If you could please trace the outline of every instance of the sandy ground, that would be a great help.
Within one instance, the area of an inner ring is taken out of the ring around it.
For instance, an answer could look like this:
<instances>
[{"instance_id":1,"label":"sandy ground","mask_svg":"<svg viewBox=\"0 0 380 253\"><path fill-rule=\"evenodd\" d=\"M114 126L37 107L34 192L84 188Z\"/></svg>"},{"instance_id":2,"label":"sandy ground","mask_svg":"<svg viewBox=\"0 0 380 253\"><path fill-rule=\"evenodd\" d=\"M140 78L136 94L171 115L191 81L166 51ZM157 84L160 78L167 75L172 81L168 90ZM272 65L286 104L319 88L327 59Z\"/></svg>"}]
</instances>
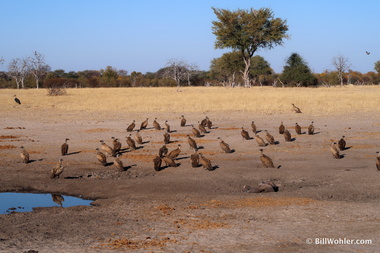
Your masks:
<instances>
[{"instance_id":1,"label":"sandy ground","mask_svg":"<svg viewBox=\"0 0 380 253\"><path fill-rule=\"evenodd\" d=\"M191 124L196 124L207 115L203 113L185 113L188 122L186 127L179 127L180 115L159 113L122 115L118 113L89 114L85 112L69 113L28 109L15 107L15 114L1 114L0 133L0 191L40 192L57 193L94 199L93 206L38 208L32 212L0 215L0 252L89 252L345 252L380 252L379 173L374 165L380 137L380 121L376 114L319 116L315 117L305 114L288 114L259 116L246 112L219 112L206 113L215 125L204 137L196 139L202 153L211 160L215 170L209 172L201 167L192 168L189 157L192 152L187 142L186 135L191 133ZM182 150L177 161L180 165L176 168L169 167L157 172L153 168L152 159L163 144L163 130L154 130L151 123L156 116L162 127L167 119L172 129L169 151L181 144ZM266 168L261 165L259 148L255 139L243 140L240 134L241 126L245 127L251 134L250 124L253 119L256 123L260 136L264 137L264 130L268 130L280 144L265 146L264 151L280 168ZM110 145L112 136L119 138L125 150L120 158L124 164L126 171L119 173L112 164L114 158L108 158L109 166L103 167L96 159L95 148L100 147L99 140L103 139ZM134 118L138 125L149 116L150 121L147 129L140 132L145 143L137 150L129 150L125 140L127 127ZM62 158L65 170L59 179L50 179L50 171L60 157L60 146L66 137L70 138L68 155ZM242 191L244 185L254 186L268 179L279 186L279 192L261 193L246 193ZM329 150L331 140L338 140L342 135L346 136L348 148L342 152L342 159L334 159ZM322 245L315 243L322 238L357 240L372 240L371 244L356 244ZM304 132L311 121L315 122L316 134L311 136L306 134L296 135L294 129L296 121L302 126ZM285 143L283 136L278 133L278 126L282 120L296 140ZM21 144L29 151L32 162L23 165L19 156ZM217 137L220 137L236 151L227 155L220 149Z\"/></svg>"}]
</instances>

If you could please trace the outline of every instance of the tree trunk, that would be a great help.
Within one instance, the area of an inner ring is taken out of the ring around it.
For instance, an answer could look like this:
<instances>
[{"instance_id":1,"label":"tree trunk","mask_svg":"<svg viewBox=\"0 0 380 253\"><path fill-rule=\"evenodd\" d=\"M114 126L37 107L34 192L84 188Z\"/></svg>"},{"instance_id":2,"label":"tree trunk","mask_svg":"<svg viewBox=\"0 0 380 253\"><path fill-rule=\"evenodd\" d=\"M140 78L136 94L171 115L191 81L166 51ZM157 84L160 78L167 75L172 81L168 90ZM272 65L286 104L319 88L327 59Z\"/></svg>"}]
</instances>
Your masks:
<instances>
[{"instance_id":1,"label":"tree trunk","mask_svg":"<svg viewBox=\"0 0 380 253\"><path fill-rule=\"evenodd\" d=\"M245 65L245 67L243 73L244 86L246 87L250 87L249 71L250 69L251 61L250 57L246 58L247 57L243 57Z\"/></svg>"}]
</instances>

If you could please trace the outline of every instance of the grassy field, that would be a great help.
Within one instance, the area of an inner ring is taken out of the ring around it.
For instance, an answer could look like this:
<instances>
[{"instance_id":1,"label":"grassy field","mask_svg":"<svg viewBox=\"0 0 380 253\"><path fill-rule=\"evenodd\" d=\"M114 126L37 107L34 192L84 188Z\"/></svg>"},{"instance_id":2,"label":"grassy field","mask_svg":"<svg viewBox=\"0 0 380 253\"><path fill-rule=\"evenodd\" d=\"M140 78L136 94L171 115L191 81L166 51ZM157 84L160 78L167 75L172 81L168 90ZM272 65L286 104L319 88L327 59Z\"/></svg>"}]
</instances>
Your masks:
<instances>
[{"instance_id":1,"label":"grassy field","mask_svg":"<svg viewBox=\"0 0 380 253\"><path fill-rule=\"evenodd\" d=\"M62 96L48 96L45 89L12 90L8 89L0 90L0 104L3 112L14 110L13 94L17 94L22 102L20 108L45 109L53 108L57 110L68 111L78 111L143 112L203 112L226 111L246 111L261 114L278 114L291 112L293 103L300 107L304 114L322 115L363 112L375 112L380 111L380 87L374 86L349 86L345 87L323 88L291 88L255 87L250 89L244 88L200 87L184 87L178 93L176 88L101 88L71 89L67 90L68 95Z\"/></svg>"}]
</instances>

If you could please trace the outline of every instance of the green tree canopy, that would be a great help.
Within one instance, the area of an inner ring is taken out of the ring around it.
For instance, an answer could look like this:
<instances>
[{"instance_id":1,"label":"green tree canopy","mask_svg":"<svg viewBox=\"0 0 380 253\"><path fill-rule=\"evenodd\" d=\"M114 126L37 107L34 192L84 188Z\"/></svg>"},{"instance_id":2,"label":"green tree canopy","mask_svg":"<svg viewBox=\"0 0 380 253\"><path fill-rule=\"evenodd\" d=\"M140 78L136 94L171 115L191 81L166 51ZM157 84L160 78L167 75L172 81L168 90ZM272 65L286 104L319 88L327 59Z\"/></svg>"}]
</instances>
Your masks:
<instances>
[{"instance_id":1,"label":"green tree canopy","mask_svg":"<svg viewBox=\"0 0 380 253\"><path fill-rule=\"evenodd\" d=\"M274 18L272 10L268 8L262 8L258 10L253 9L232 11L224 9L213 8L214 12L218 19L218 21L213 21L212 31L216 37L215 48L230 48L241 53L245 66L243 73L243 78L246 86L249 86L249 73L251 66L251 58L256 51L261 48L273 48L274 46L283 44L283 39L288 37L286 33L288 29L286 21L279 18Z\"/></svg>"},{"instance_id":2,"label":"green tree canopy","mask_svg":"<svg viewBox=\"0 0 380 253\"><path fill-rule=\"evenodd\" d=\"M375 61L374 68L378 73L380 73L380 60L376 62Z\"/></svg>"},{"instance_id":3,"label":"green tree canopy","mask_svg":"<svg viewBox=\"0 0 380 253\"><path fill-rule=\"evenodd\" d=\"M288 59L287 60L280 78L282 79L282 81L288 84L298 86L305 86L316 85L317 83L317 79L312 73L306 62L304 61L300 55L296 53L292 53Z\"/></svg>"}]
</instances>

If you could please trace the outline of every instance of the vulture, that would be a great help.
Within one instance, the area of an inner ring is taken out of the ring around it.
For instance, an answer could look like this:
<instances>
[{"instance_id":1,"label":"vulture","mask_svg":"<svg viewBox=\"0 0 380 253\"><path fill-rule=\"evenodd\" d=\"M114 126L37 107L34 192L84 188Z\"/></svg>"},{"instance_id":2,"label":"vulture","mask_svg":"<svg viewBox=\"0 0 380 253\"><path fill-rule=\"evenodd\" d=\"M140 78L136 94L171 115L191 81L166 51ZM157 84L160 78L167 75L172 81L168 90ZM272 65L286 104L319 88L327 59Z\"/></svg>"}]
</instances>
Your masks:
<instances>
[{"instance_id":1,"label":"vulture","mask_svg":"<svg viewBox=\"0 0 380 253\"><path fill-rule=\"evenodd\" d=\"M243 130L241 132L242 138L248 140L252 138L250 137L248 132L242 127L241 129Z\"/></svg>"},{"instance_id":2,"label":"vulture","mask_svg":"<svg viewBox=\"0 0 380 253\"><path fill-rule=\"evenodd\" d=\"M379 172L380 170L380 155L379 151L375 152L377 153L376 162L376 167Z\"/></svg>"},{"instance_id":3,"label":"vulture","mask_svg":"<svg viewBox=\"0 0 380 253\"><path fill-rule=\"evenodd\" d=\"M101 147L104 152L108 155L110 156L114 156L113 149L109 146L106 144L105 144L103 140L100 140L101 144Z\"/></svg>"},{"instance_id":4,"label":"vulture","mask_svg":"<svg viewBox=\"0 0 380 253\"><path fill-rule=\"evenodd\" d=\"M125 138L127 138L126 141L130 149L131 148L133 150L137 149L136 148L136 145L134 140L132 139L131 134L130 135Z\"/></svg>"},{"instance_id":5,"label":"vulture","mask_svg":"<svg viewBox=\"0 0 380 253\"><path fill-rule=\"evenodd\" d=\"M133 129L135 128L135 120L133 120L133 122L128 126L126 130L128 131L126 132L130 132L134 130Z\"/></svg>"},{"instance_id":6,"label":"vulture","mask_svg":"<svg viewBox=\"0 0 380 253\"><path fill-rule=\"evenodd\" d=\"M172 159L176 159L179 155L181 151L181 147L180 149L181 145L179 144L178 143L178 147L170 152L167 156L171 157Z\"/></svg>"},{"instance_id":7,"label":"vulture","mask_svg":"<svg viewBox=\"0 0 380 253\"><path fill-rule=\"evenodd\" d=\"M200 124L205 127L207 126L208 117L206 115L206 118L202 120Z\"/></svg>"},{"instance_id":8,"label":"vulture","mask_svg":"<svg viewBox=\"0 0 380 253\"><path fill-rule=\"evenodd\" d=\"M190 146L190 148L194 149L196 151L198 149L196 141L193 139L192 139L190 135L186 135L188 136L188 142Z\"/></svg>"},{"instance_id":9,"label":"vulture","mask_svg":"<svg viewBox=\"0 0 380 253\"><path fill-rule=\"evenodd\" d=\"M61 207L62 207L62 202L64 201L64 197L62 195L56 194L51 194L52 198L52 200L56 203Z\"/></svg>"},{"instance_id":10,"label":"vulture","mask_svg":"<svg viewBox=\"0 0 380 253\"><path fill-rule=\"evenodd\" d=\"M284 133L283 134L283 135L285 139L285 141L290 142L292 141L292 139L291 135L289 131L285 129Z\"/></svg>"},{"instance_id":11,"label":"vulture","mask_svg":"<svg viewBox=\"0 0 380 253\"><path fill-rule=\"evenodd\" d=\"M177 165L172 157L168 156L164 156L162 159L163 162L165 162L165 165L169 167L177 167Z\"/></svg>"},{"instance_id":12,"label":"vulture","mask_svg":"<svg viewBox=\"0 0 380 253\"><path fill-rule=\"evenodd\" d=\"M220 146L222 150L226 153L230 153L232 152L228 144L223 141L219 136L218 138L220 141Z\"/></svg>"},{"instance_id":13,"label":"vulture","mask_svg":"<svg viewBox=\"0 0 380 253\"><path fill-rule=\"evenodd\" d=\"M192 125L192 132L194 136L194 137L199 138L201 137L201 134L199 130L197 129Z\"/></svg>"},{"instance_id":14,"label":"vulture","mask_svg":"<svg viewBox=\"0 0 380 253\"><path fill-rule=\"evenodd\" d=\"M135 141L139 144L143 144L142 136L139 134L140 130L137 130L135 137Z\"/></svg>"},{"instance_id":15,"label":"vulture","mask_svg":"<svg viewBox=\"0 0 380 253\"><path fill-rule=\"evenodd\" d=\"M205 125L204 127L201 123L197 122L199 123L198 126L199 129L201 133L208 133L208 132L205 127Z\"/></svg>"},{"instance_id":16,"label":"vulture","mask_svg":"<svg viewBox=\"0 0 380 253\"><path fill-rule=\"evenodd\" d=\"M191 154L190 158L191 162L191 166L194 168L198 167L199 163L199 156L196 149L195 151L194 149L194 153L192 154Z\"/></svg>"},{"instance_id":17,"label":"vulture","mask_svg":"<svg viewBox=\"0 0 380 253\"><path fill-rule=\"evenodd\" d=\"M168 131L166 129L166 131L164 135L164 142L165 144L169 144L170 142L170 135Z\"/></svg>"},{"instance_id":18,"label":"vulture","mask_svg":"<svg viewBox=\"0 0 380 253\"><path fill-rule=\"evenodd\" d=\"M315 131L314 127L313 122L314 124L313 120L308 128L308 135L313 135L314 133L314 129Z\"/></svg>"},{"instance_id":19,"label":"vulture","mask_svg":"<svg viewBox=\"0 0 380 253\"><path fill-rule=\"evenodd\" d=\"M181 126L182 127L186 126L186 120L184 116L185 115L181 115L180 127Z\"/></svg>"},{"instance_id":20,"label":"vulture","mask_svg":"<svg viewBox=\"0 0 380 253\"><path fill-rule=\"evenodd\" d=\"M214 170L213 169L212 165L210 160L205 157L204 157L202 153L199 153L200 159L199 157L199 161L203 167L204 168L210 171Z\"/></svg>"},{"instance_id":21,"label":"vulture","mask_svg":"<svg viewBox=\"0 0 380 253\"><path fill-rule=\"evenodd\" d=\"M256 133L255 138L259 146L261 146L265 147L266 145L266 144L262 138L258 135Z\"/></svg>"},{"instance_id":22,"label":"vulture","mask_svg":"<svg viewBox=\"0 0 380 253\"><path fill-rule=\"evenodd\" d=\"M162 160L160 156L156 156L153 158L153 162L155 171L160 171L162 162Z\"/></svg>"},{"instance_id":23,"label":"vulture","mask_svg":"<svg viewBox=\"0 0 380 253\"><path fill-rule=\"evenodd\" d=\"M296 123L295 130L298 135L301 135L302 134L302 130L300 126L299 127L298 123Z\"/></svg>"},{"instance_id":24,"label":"vulture","mask_svg":"<svg viewBox=\"0 0 380 253\"><path fill-rule=\"evenodd\" d=\"M338 141L338 146L340 151L341 149L341 151L345 149L346 145L345 136L341 136L343 137Z\"/></svg>"},{"instance_id":25,"label":"vulture","mask_svg":"<svg viewBox=\"0 0 380 253\"><path fill-rule=\"evenodd\" d=\"M97 154L96 156L99 162L104 166L108 165L107 164L107 160L106 155L99 150L99 148L96 148Z\"/></svg>"},{"instance_id":26,"label":"vulture","mask_svg":"<svg viewBox=\"0 0 380 253\"><path fill-rule=\"evenodd\" d=\"M157 121L157 118L155 118L153 122L153 125L156 130L161 130L161 126L160 125Z\"/></svg>"},{"instance_id":27,"label":"vulture","mask_svg":"<svg viewBox=\"0 0 380 253\"><path fill-rule=\"evenodd\" d=\"M284 127L282 120L281 123L281 125L279 127L279 134L284 134L285 129L285 125Z\"/></svg>"},{"instance_id":28,"label":"vulture","mask_svg":"<svg viewBox=\"0 0 380 253\"><path fill-rule=\"evenodd\" d=\"M293 104L292 103L293 109L296 113L302 113L300 109L301 108L299 108Z\"/></svg>"},{"instance_id":29,"label":"vulture","mask_svg":"<svg viewBox=\"0 0 380 253\"><path fill-rule=\"evenodd\" d=\"M170 124L169 126L167 119L165 122L165 128L168 133L172 132L170 130Z\"/></svg>"},{"instance_id":30,"label":"vulture","mask_svg":"<svg viewBox=\"0 0 380 253\"><path fill-rule=\"evenodd\" d=\"M58 178L59 178L59 176L63 173L64 169L63 164L62 166L62 161L64 160L60 159L59 160L59 161L57 165L51 170L51 179Z\"/></svg>"},{"instance_id":31,"label":"vulture","mask_svg":"<svg viewBox=\"0 0 380 253\"><path fill-rule=\"evenodd\" d=\"M159 154L158 152L159 157L161 157L161 158L167 155L168 151L167 147L165 146L167 145L163 145L159 150Z\"/></svg>"},{"instance_id":32,"label":"vulture","mask_svg":"<svg viewBox=\"0 0 380 253\"><path fill-rule=\"evenodd\" d=\"M267 142L271 145L274 145L275 144L275 140L273 136L270 134L269 133L267 130L265 130L266 134L265 139L266 137Z\"/></svg>"},{"instance_id":33,"label":"vulture","mask_svg":"<svg viewBox=\"0 0 380 253\"><path fill-rule=\"evenodd\" d=\"M260 159L264 167L269 168L267 167L275 168L275 167L271 158L263 153L263 149L260 149L261 153Z\"/></svg>"},{"instance_id":34,"label":"vulture","mask_svg":"<svg viewBox=\"0 0 380 253\"><path fill-rule=\"evenodd\" d=\"M20 147L22 151L21 150L20 156L24 164L25 163L29 163L30 159L29 161L29 154L22 145L21 147Z\"/></svg>"},{"instance_id":35,"label":"vulture","mask_svg":"<svg viewBox=\"0 0 380 253\"><path fill-rule=\"evenodd\" d=\"M122 146L121 142L119 142L118 138L111 137L111 138L113 141L113 156L114 156L118 153L120 152Z\"/></svg>"},{"instance_id":36,"label":"vulture","mask_svg":"<svg viewBox=\"0 0 380 253\"><path fill-rule=\"evenodd\" d=\"M341 158L340 156L340 152L336 142L334 142L331 144L330 151L332 152L333 156L335 159L339 159Z\"/></svg>"},{"instance_id":37,"label":"vulture","mask_svg":"<svg viewBox=\"0 0 380 253\"><path fill-rule=\"evenodd\" d=\"M140 126L140 130L148 128L147 127L149 118L146 119L146 120L142 122Z\"/></svg>"},{"instance_id":38,"label":"vulture","mask_svg":"<svg viewBox=\"0 0 380 253\"><path fill-rule=\"evenodd\" d=\"M117 169L117 170L121 172L124 171L124 167L122 162L119 158L120 155L118 154L114 160L114 163L113 163Z\"/></svg>"},{"instance_id":39,"label":"vulture","mask_svg":"<svg viewBox=\"0 0 380 253\"><path fill-rule=\"evenodd\" d=\"M251 126L253 133L256 134L257 133L257 129L255 124L254 121L252 121Z\"/></svg>"},{"instance_id":40,"label":"vulture","mask_svg":"<svg viewBox=\"0 0 380 253\"><path fill-rule=\"evenodd\" d=\"M213 125L211 120L206 116L207 122L206 121L206 125L210 130L212 128L212 124Z\"/></svg>"},{"instance_id":41,"label":"vulture","mask_svg":"<svg viewBox=\"0 0 380 253\"><path fill-rule=\"evenodd\" d=\"M61 155L64 156L68 154L68 150L69 146L67 142L69 139L67 138L66 137L65 141L61 146Z\"/></svg>"}]
</instances>

